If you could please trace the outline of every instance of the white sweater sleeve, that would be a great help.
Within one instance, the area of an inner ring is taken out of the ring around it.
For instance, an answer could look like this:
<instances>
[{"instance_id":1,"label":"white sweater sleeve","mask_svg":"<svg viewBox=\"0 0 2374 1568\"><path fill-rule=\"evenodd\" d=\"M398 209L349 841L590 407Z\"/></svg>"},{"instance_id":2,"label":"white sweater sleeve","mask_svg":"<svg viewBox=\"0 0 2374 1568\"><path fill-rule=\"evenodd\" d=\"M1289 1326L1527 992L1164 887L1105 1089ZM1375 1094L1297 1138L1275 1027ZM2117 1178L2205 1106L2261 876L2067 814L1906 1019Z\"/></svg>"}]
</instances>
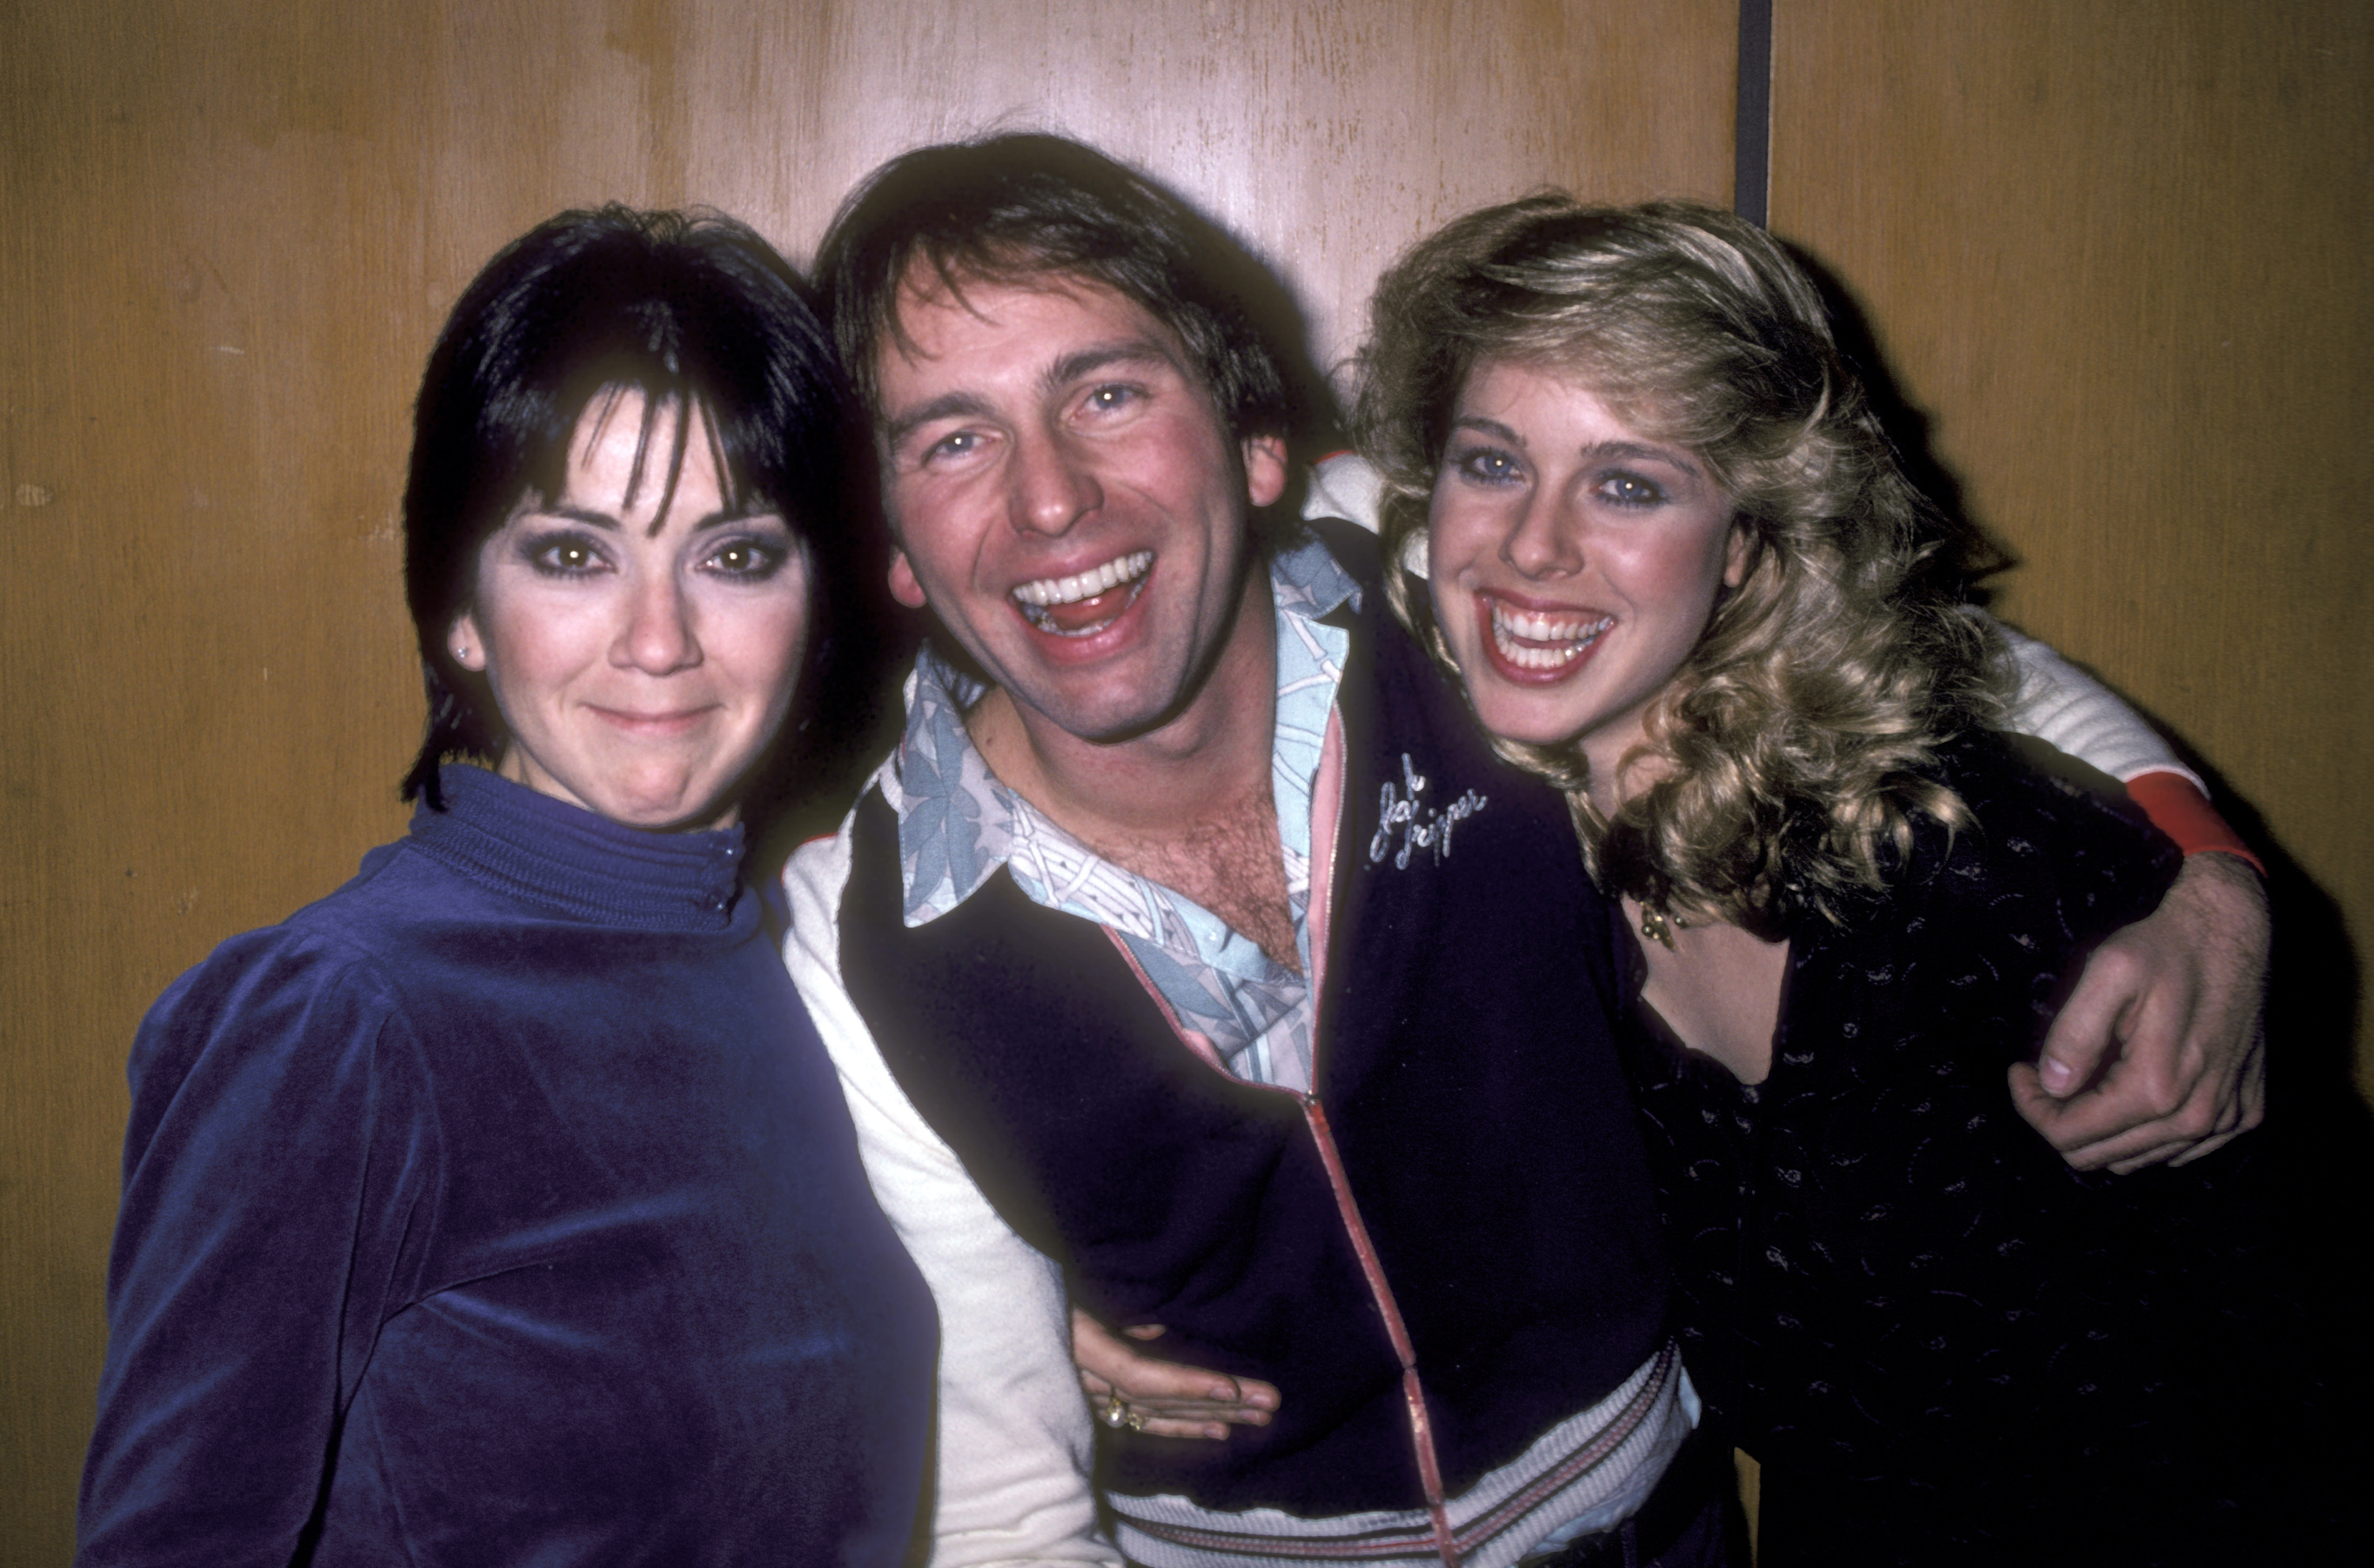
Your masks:
<instances>
[{"instance_id":1,"label":"white sweater sleeve","mask_svg":"<svg viewBox=\"0 0 2374 1568\"><path fill-rule=\"evenodd\" d=\"M1338 518L1355 522L1371 532L1379 532L1382 478L1366 460L1349 451L1324 458L1312 468L1301 514L1306 518Z\"/></svg>"},{"instance_id":2,"label":"white sweater sleeve","mask_svg":"<svg viewBox=\"0 0 2374 1568\"><path fill-rule=\"evenodd\" d=\"M2122 782L2145 773L2162 771L2179 774L2207 794L2203 779L2182 765L2164 741L2118 697L2046 645L2005 626L2002 630L2020 674L2015 711L2009 716L2010 728L2036 738Z\"/></svg>"},{"instance_id":3,"label":"white sweater sleeve","mask_svg":"<svg viewBox=\"0 0 2374 1568\"><path fill-rule=\"evenodd\" d=\"M793 924L784 948L786 963L838 1070L874 1194L934 1293L940 1322L934 1568L1042 1562L1120 1564L1119 1552L1098 1533L1090 1467L1093 1431L1070 1354L1069 1312L1059 1269L1007 1226L899 1088L844 987L839 972L838 911L851 865L847 825L839 836L804 846L784 872Z\"/></svg>"}]
</instances>

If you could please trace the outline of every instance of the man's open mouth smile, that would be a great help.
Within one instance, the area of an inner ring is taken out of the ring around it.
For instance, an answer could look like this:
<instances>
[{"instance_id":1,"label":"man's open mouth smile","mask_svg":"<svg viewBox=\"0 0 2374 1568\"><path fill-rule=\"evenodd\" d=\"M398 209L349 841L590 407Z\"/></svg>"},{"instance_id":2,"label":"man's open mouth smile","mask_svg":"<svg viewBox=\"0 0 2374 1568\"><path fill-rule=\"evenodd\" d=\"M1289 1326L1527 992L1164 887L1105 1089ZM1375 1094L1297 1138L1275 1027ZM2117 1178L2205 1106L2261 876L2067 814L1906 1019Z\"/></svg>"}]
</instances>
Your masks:
<instances>
[{"instance_id":1,"label":"man's open mouth smile","mask_svg":"<svg viewBox=\"0 0 2374 1568\"><path fill-rule=\"evenodd\" d=\"M1142 589L1156 558L1153 551L1137 551L1075 575L1033 580L1013 590L1011 594L1021 613L1035 628L1060 637L1085 637L1103 628L1129 608Z\"/></svg>"}]
</instances>

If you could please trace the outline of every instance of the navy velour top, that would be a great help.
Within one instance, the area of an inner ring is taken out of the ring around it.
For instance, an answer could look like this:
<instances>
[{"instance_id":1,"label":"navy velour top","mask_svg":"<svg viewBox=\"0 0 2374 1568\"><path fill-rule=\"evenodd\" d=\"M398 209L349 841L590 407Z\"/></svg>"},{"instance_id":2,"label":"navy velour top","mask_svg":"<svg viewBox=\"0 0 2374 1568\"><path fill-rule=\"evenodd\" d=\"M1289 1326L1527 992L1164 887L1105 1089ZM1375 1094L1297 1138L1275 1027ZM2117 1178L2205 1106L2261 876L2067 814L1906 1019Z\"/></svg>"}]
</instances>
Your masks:
<instances>
[{"instance_id":1,"label":"navy velour top","mask_svg":"<svg viewBox=\"0 0 2374 1568\"><path fill-rule=\"evenodd\" d=\"M280 925L231 939L165 992L138 1032L97 1431L82 1483L80 1562L897 1563L909 1549L921 1495L936 1332L930 1295L870 1197L834 1074L742 880L740 831L658 835L623 827L473 767L442 770L448 812L417 811L406 838L370 853L353 882Z\"/></svg>"}]
</instances>

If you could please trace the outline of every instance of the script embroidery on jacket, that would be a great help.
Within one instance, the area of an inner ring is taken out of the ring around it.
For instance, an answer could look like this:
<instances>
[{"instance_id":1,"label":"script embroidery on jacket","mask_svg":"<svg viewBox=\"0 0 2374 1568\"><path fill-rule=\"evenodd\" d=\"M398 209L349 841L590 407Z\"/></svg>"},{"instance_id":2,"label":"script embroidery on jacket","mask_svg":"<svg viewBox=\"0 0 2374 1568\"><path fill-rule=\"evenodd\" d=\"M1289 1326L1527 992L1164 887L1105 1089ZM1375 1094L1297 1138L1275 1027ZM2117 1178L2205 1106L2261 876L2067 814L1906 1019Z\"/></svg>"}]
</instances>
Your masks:
<instances>
[{"instance_id":1,"label":"script embroidery on jacket","mask_svg":"<svg viewBox=\"0 0 2374 1568\"><path fill-rule=\"evenodd\" d=\"M1427 788L1428 780L1417 772L1406 752L1401 757L1406 796L1397 796L1397 785L1390 779L1381 787L1381 822L1369 847L1371 862L1382 861L1391 851L1395 869L1405 869L1415 849L1432 848L1438 863L1449 856L1452 831L1457 823L1479 813L1488 798L1472 789L1442 809L1422 808L1419 798ZM1397 852L1393 849L1396 833L1403 840Z\"/></svg>"}]
</instances>

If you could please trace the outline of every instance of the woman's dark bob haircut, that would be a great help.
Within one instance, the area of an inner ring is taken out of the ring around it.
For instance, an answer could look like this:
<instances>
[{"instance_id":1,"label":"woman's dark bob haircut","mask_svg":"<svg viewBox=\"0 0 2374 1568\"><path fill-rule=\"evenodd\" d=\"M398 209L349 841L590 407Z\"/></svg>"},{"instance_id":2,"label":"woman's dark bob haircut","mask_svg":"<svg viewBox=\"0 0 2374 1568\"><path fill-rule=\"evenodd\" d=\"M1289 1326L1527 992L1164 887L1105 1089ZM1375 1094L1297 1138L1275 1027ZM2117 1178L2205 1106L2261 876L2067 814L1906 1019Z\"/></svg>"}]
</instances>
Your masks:
<instances>
[{"instance_id":1,"label":"woman's dark bob haircut","mask_svg":"<svg viewBox=\"0 0 2374 1568\"><path fill-rule=\"evenodd\" d=\"M907 345L897 312L902 290L918 287L961 300L968 283L1031 284L1071 278L1103 286L1133 302L1179 335L1233 440L1278 436L1300 457L1333 427L1330 399L1302 349L1303 324L1289 294L1257 259L1181 198L1121 163L1073 140L1045 134L1007 134L975 141L918 147L882 165L843 203L820 247L816 271L849 372L871 412L879 415L876 358L890 345Z\"/></svg>"},{"instance_id":2,"label":"woman's dark bob haircut","mask_svg":"<svg viewBox=\"0 0 2374 1568\"><path fill-rule=\"evenodd\" d=\"M776 507L809 549L808 649L788 729L798 743L772 745L742 791L746 814L781 803L792 767L839 766L876 696L878 641L869 622L885 578L879 531L863 513L876 502L866 443L828 335L804 283L773 248L746 226L722 216L612 207L558 215L503 249L464 291L434 347L416 405L414 442L405 503L406 596L416 629L428 701L427 732L401 794L442 809L436 768L447 757L499 758L508 733L484 677L459 667L448 644L455 620L472 606L480 549L526 496L550 499L563 490L570 439L586 405L604 392L640 392L645 412L641 440L671 490L684 460L692 406L704 410L729 504Z\"/></svg>"}]
</instances>

